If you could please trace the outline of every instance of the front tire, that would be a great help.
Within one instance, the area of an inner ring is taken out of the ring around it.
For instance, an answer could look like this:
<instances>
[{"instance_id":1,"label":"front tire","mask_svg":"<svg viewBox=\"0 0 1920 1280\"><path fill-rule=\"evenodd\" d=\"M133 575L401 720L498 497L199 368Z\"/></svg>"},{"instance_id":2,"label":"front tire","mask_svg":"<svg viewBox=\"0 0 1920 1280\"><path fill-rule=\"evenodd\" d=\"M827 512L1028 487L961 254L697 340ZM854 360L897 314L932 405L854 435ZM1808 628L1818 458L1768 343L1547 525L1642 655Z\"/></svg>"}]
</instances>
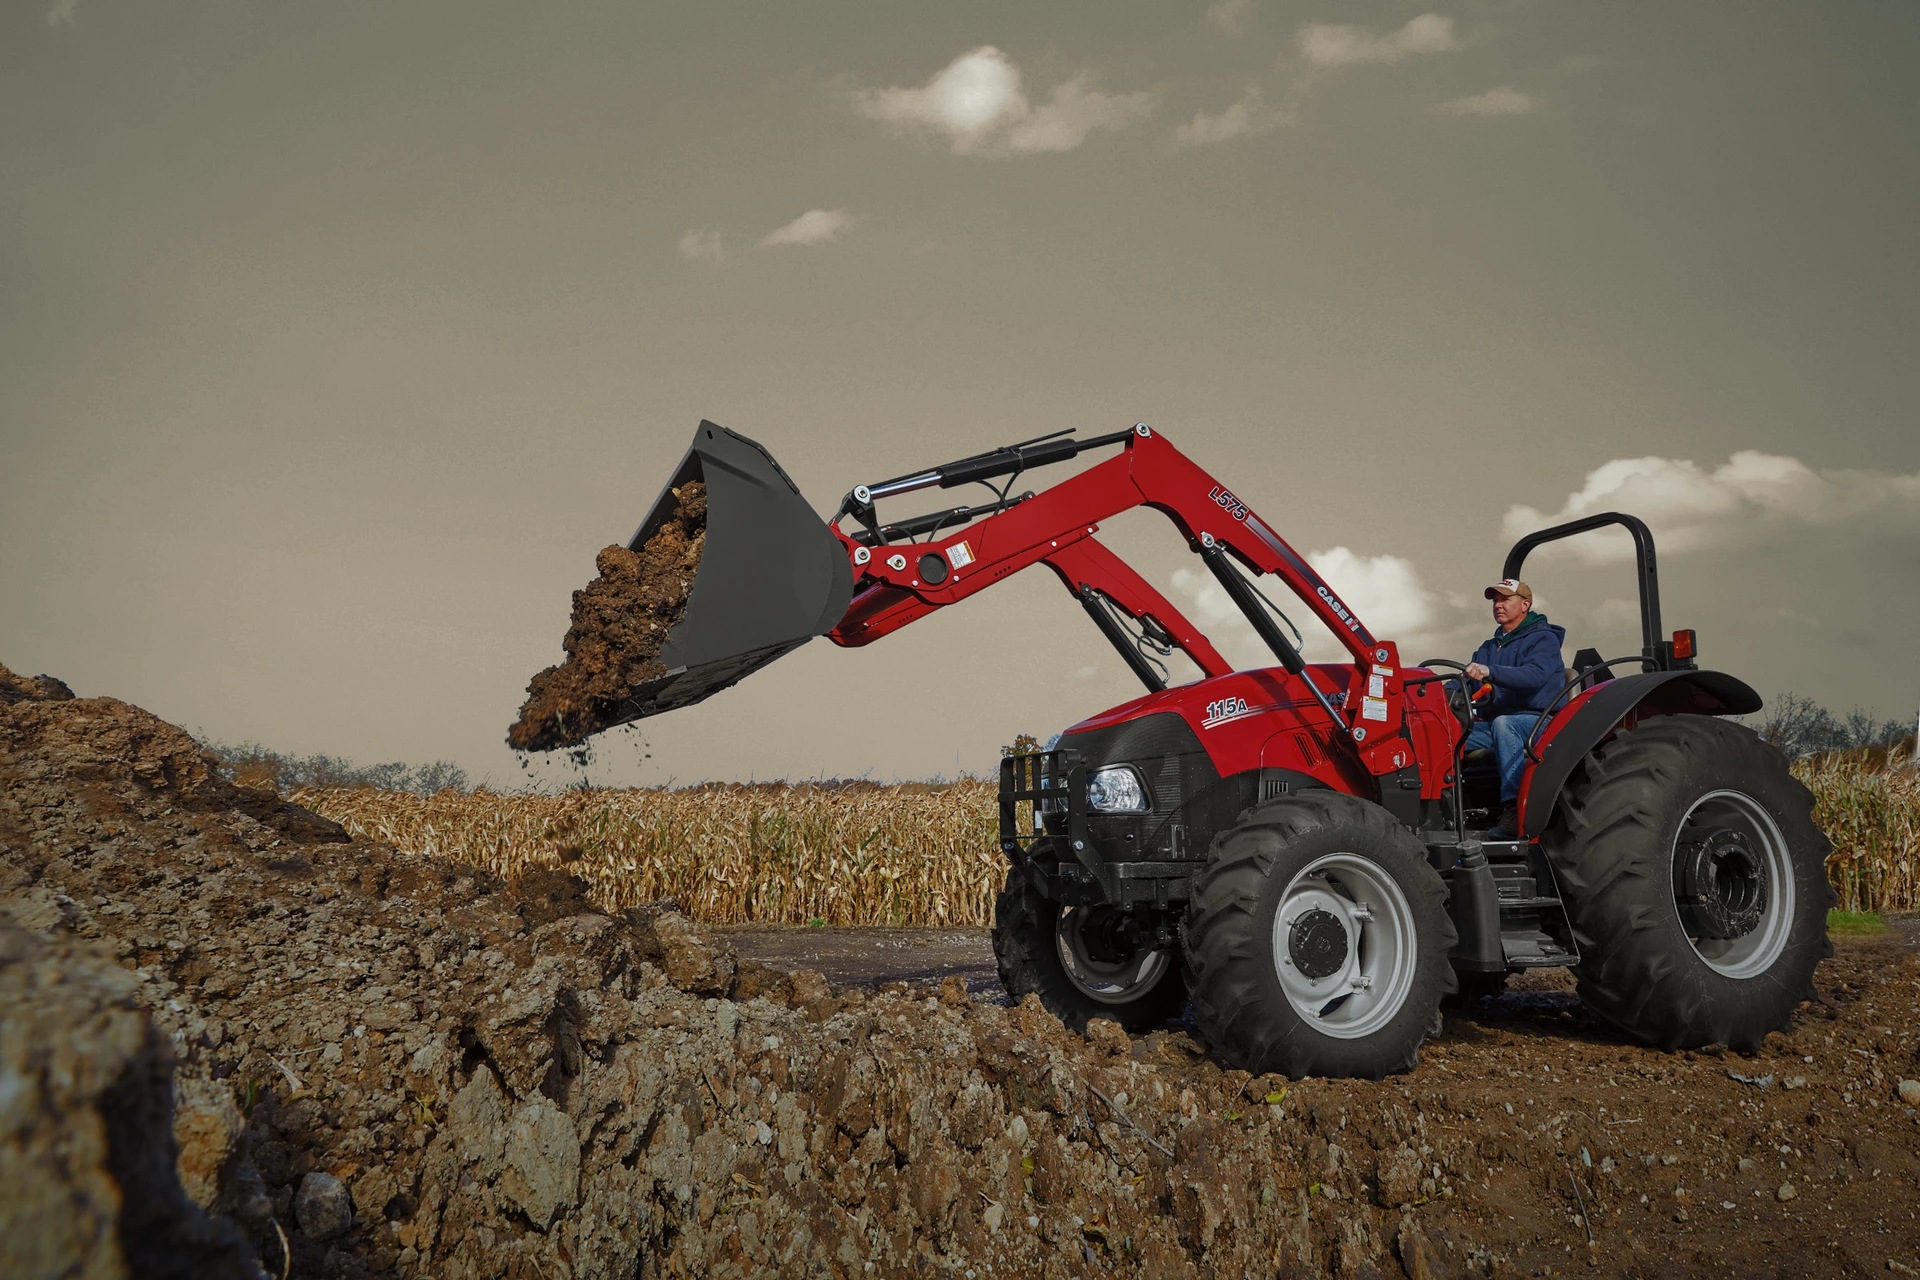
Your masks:
<instances>
[{"instance_id":1,"label":"front tire","mask_svg":"<svg viewBox=\"0 0 1920 1280\"><path fill-rule=\"evenodd\" d=\"M1437 1026L1440 999L1455 988L1448 954L1457 937L1446 908L1446 890L1417 839L1378 806L1332 791L1313 791L1253 808L1213 842L1208 865L1196 880L1187 923L1193 1014L1208 1042L1232 1065L1257 1073L1378 1079L1416 1066L1419 1045Z\"/></svg>"},{"instance_id":2,"label":"front tire","mask_svg":"<svg viewBox=\"0 0 1920 1280\"><path fill-rule=\"evenodd\" d=\"M1014 867L996 901L993 943L1001 981L1015 1001L1036 993L1046 1009L1072 1030L1083 1034L1091 1018L1111 1019L1133 1035L1154 1030L1184 1011L1186 995L1178 946L1125 945L1136 923L1107 905L1065 907L1043 895L1020 867Z\"/></svg>"},{"instance_id":3,"label":"front tire","mask_svg":"<svg viewBox=\"0 0 1920 1280\"><path fill-rule=\"evenodd\" d=\"M1583 959L1574 970L1580 995L1598 1014L1634 1037L1667 1050L1720 1043L1740 1051L1755 1049L1769 1031L1788 1030L1799 1002L1814 998L1813 970L1832 951L1824 923L1835 898L1824 871L1831 845L1812 820L1812 795L1791 773L1784 757L1750 730L1712 717L1675 715L1652 717L1596 748L1569 782L1541 845L1552 860ZM1704 853L1728 874L1715 873L1712 918L1692 904L1686 869Z\"/></svg>"}]
</instances>

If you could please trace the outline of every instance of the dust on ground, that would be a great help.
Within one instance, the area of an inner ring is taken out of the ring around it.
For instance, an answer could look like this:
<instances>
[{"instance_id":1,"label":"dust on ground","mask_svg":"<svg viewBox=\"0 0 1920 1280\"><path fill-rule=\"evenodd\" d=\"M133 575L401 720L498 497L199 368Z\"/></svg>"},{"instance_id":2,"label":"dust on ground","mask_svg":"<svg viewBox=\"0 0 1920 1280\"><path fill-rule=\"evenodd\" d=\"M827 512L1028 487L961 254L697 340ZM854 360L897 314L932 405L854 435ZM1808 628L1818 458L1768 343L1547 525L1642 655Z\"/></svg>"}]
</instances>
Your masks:
<instances>
[{"instance_id":1,"label":"dust on ground","mask_svg":"<svg viewBox=\"0 0 1920 1280\"><path fill-rule=\"evenodd\" d=\"M704 547L707 501L705 484L695 481L671 490L677 509L637 552L618 544L606 547L596 556L597 577L573 595L571 623L563 641L566 660L533 676L527 698L506 740L517 750L548 750L578 744L595 733L622 722L621 707L637 685L667 673L658 656L671 631L682 619Z\"/></svg>"},{"instance_id":2,"label":"dust on ground","mask_svg":"<svg viewBox=\"0 0 1920 1280\"><path fill-rule=\"evenodd\" d=\"M1181 1028L1131 1038L1106 1021L1072 1035L1031 999L1013 1008L973 996L961 979L835 986L817 972L760 966L669 909L602 914L557 870L505 883L476 868L402 854L219 777L187 735L126 703L43 694L0 704L0 1097L0 1274L92 1265L91 1274L494 1277L837 1276L1153 1276L1893 1275L1920 1266L1920 1089L1915 1026L1920 960L1904 935L1841 941L1818 975L1819 997L1752 1055L1658 1052L1623 1042L1588 1016L1557 974L1450 1017L1414 1072L1382 1083L1260 1077L1224 1070ZM27 1213L51 1196L86 1213Z\"/></svg>"},{"instance_id":3,"label":"dust on ground","mask_svg":"<svg viewBox=\"0 0 1920 1280\"><path fill-rule=\"evenodd\" d=\"M848 928L743 925L713 927L712 933L741 956L782 971L812 968L836 985L876 987L892 982L936 982L950 976L959 977L973 996L1006 1002L992 949L991 932L986 928L884 927Z\"/></svg>"}]
</instances>

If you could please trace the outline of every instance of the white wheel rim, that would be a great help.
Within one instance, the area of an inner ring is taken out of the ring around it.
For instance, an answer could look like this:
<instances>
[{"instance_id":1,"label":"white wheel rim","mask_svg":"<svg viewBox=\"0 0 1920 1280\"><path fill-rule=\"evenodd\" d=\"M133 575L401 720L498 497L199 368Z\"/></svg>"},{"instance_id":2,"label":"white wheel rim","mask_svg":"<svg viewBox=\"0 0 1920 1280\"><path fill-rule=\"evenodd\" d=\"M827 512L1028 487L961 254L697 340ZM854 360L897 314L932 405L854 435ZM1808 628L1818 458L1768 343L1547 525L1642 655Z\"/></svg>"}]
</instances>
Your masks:
<instances>
[{"instance_id":1,"label":"white wheel rim","mask_svg":"<svg viewBox=\"0 0 1920 1280\"><path fill-rule=\"evenodd\" d=\"M1318 858L1296 874L1283 893L1273 921L1272 950L1278 980L1295 1013L1310 1026L1335 1039L1357 1039L1378 1031L1400 1012L1413 985L1416 963L1416 932L1410 904L1398 883L1374 861L1353 853L1334 853ZM1294 927L1316 910L1327 913L1344 935L1345 957L1334 971L1312 978L1296 963L1293 952Z\"/></svg>"},{"instance_id":2,"label":"white wheel rim","mask_svg":"<svg viewBox=\"0 0 1920 1280\"><path fill-rule=\"evenodd\" d=\"M1088 953L1081 927L1098 908L1063 906L1056 921L1056 949L1067 977L1077 990L1090 999L1102 1004L1123 1005L1137 1001L1156 987L1171 965L1171 958L1167 951L1142 949L1124 961L1108 962L1095 959Z\"/></svg>"},{"instance_id":3,"label":"white wheel rim","mask_svg":"<svg viewBox=\"0 0 1920 1280\"><path fill-rule=\"evenodd\" d=\"M1691 829L1724 827L1742 831L1760 857L1768 878L1768 898L1759 923L1750 933L1736 939L1688 938L1694 950L1709 967L1728 978L1749 979L1767 972L1786 948L1795 914L1796 888L1786 842L1769 812L1752 798L1738 791L1720 790L1707 793L1694 802L1681 823L1669 853L1669 866L1677 858L1682 836ZM1675 914L1685 932L1685 919L1676 903Z\"/></svg>"}]
</instances>

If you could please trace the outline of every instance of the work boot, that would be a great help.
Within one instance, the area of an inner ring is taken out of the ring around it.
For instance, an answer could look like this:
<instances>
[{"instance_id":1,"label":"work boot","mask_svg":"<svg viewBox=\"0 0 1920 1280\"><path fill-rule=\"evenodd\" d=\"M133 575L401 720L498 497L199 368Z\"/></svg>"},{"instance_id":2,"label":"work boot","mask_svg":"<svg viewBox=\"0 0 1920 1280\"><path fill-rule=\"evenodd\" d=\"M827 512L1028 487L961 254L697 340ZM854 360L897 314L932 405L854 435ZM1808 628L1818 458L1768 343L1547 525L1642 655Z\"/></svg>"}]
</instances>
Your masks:
<instances>
[{"instance_id":1,"label":"work boot","mask_svg":"<svg viewBox=\"0 0 1920 1280\"><path fill-rule=\"evenodd\" d=\"M1517 810L1517 801L1505 801L1499 818L1496 824L1485 832L1485 839L1489 841L1511 841L1519 838L1520 821Z\"/></svg>"}]
</instances>

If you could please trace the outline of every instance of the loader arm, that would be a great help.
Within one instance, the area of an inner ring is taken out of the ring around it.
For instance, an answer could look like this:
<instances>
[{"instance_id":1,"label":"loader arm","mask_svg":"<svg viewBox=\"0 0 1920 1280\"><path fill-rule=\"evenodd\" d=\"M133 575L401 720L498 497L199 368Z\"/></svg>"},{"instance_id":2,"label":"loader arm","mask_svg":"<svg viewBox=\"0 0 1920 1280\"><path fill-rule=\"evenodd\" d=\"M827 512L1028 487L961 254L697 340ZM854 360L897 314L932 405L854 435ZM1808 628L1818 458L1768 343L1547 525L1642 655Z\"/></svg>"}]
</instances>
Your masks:
<instances>
[{"instance_id":1,"label":"loader arm","mask_svg":"<svg viewBox=\"0 0 1920 1280\"><path fill-rule=\"evenodd\" d=\"M855 577L854 595L840 624L827 634L836 644L851 647L869 643L941 607L954 604L1035 563L1047 562L1072 591L1088 584L1112 597L1133 615L1152 614L1208 675L1223 674L1232 668L1164 598L1095 539L1099 522L1134 507L1148 506L1168 517L1197 554L1222 548L1258 574L1276 575L1341 641L1361 669L1376 659L1373 636L1314 570L1244 502L1151 429L1142 426L1118 440L1124 451L1054 486L932 541L868 544L870 536L830 527L846 546Z\"/></svg>"},{"instance_id":2,"label":"loader arm","mask_svg":"<svg viewBox=\"0 0 1920 1280\"><path fill-rule=\"evenodd\" d=\"M1403 732L1404 681L1393 642L1378 642L1314 570L1244 502L1146 425L1087 439L1062 430L870 485L855 485L832 518L823 522L761 444L705 420L628 546L636 553L681 512L686 485L705 485L704 528L688 551L699 564L681 611L657 654L658 673L642 679L598 710L602 728L700 702L822 633L843 647L860 647L1037 563L1052 569L1151 693L1166 689L1167 672L1160 660L1178 645L1211 681L1232 678L1233 667L1184 615L1096 538L1101 521L1138 506L1152 507L1170 520L1284 668L1285 682L1316 701L1336 734L1374 775L1412 770L1412 745ZM1353 661L1351 672L1309 669L1270 601L1242 571L1277 577L1338 637ZM993 488L993 501L979 507L960 505L882 524L875 504L904 494L978 483ZM1119 452L1042 492L1012 492L1018 479L1037 468L1108 448ZM1235 701L1266 694L1234 690Z\"/></svg>"},{"instance_id":3,"label":"loader arm","mask_svg":"<svg viewBox=\"0 0 1920 1280\"><path fill-rule=\"evenodd\" d=\"M1169 640L1180 649L1209 677L1229 674L1233 668L1179 610L1096 537L1089 535L1048 554L1040 561L1053 571L1069 591L1086 602L1086 591L1100 592L1138 621L1154 620L1164 629Z\"/></svg>"}]
</instances>

